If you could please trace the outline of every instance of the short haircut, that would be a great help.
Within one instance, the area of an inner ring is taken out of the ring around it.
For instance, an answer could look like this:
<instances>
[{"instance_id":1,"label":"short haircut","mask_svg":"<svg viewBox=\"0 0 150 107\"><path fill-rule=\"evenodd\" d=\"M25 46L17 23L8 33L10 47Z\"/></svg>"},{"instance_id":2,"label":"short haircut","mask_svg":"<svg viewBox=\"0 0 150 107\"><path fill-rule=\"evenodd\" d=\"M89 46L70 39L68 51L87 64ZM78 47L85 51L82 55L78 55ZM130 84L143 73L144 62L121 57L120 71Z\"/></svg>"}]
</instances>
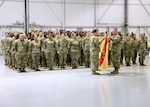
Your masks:
<instances>
[{"instance_id":1,"label":"short haircut","mask_svg":"<svg viewBox=\"0 0 150 107\"><path fill-rule=\"evenodd\" d=\"M98 31L98 29L95 29L91 32L94 33Z\"/></svg>"},{"instance_id":2,"label":"short haircut","mask_svg":"<svg viewBox=\"0 0 150 107\"><path fill-rule=\"evenodd\" d=\"M119 30L115 27L114 29L118 31Z\"/></svg>"}]
</instances>

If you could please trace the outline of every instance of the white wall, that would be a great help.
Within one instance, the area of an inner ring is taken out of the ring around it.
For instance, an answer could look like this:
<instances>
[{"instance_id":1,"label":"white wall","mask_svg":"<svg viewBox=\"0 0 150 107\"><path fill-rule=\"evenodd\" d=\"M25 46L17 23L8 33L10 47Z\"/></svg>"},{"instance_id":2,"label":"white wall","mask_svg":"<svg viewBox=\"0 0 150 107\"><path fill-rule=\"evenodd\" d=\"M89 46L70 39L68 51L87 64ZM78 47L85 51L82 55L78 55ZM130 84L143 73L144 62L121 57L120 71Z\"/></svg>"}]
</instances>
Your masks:
<instances>
[{"instance_id":1,"label":"white wall","mask_svg":"<svg viewBox=\"0 0 150 107\"><path fill-rule=\"evenodd\" d=\"M37 24L49 26L62 26L63 12L63 6L62 4L58 4L42 3L30 3L29 8L30 6L29 11L29 21L30 23L35 22Z\"/></svg>"},{"instance_id":2,"label":"white wall","mask_svg":"<svg viewBox=\"0 0 150 107\"><path fill-rule=\"evenodd\" d=\"M0 25L11 25L17 21L24 22L24 3L22 2L7 2L8 1L6 0L6 3L5 1L4 3L0 8Z\"/></svg>"},{"instance_id":3,"label":"white wall","mask_svg":"<svg viewBox=\"0 0 150 107\"><path fill-rule=\"evenodd\" d=\"M140 3L139 0L129 0L129 5L130 3L129 8L129 24L132 26L149 26L150 24L150 17L146 12L143 7ZM145 6L149 13L150 13L150 1L148 0L141 0Z\"/></svg>"}]
</instances>

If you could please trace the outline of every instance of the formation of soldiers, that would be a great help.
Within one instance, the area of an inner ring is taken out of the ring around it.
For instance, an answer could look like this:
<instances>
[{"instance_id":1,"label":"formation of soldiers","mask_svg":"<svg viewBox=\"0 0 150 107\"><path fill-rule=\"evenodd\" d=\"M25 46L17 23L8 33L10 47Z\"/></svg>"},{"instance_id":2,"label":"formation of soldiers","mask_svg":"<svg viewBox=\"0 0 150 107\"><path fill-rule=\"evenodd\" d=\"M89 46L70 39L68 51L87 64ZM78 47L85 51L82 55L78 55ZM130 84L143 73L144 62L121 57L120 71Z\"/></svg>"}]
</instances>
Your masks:
<instances>
[{"instance_id":1,"label":"formation of soldiers","mask_svg":"<svg viewBox=\"0 0 150 107\"><path fill-rule=\"evenodd\" d=\"M93 76L94 75L98 75L100 74L96 72L98 69L98 54L100 50L99 46L106 36L109 36L109 58L108 56L109 64L113 65L115 69L112 73L117 74L119 73L120 63L123 63L124 56L125 58L126 67L131 65L131 58L133 64L136 64L137 56L139 52L139 62L141 66L145 66L144 62L146 54L147 44L147 40L145 36L145 34L141 34L141 37L138 41L136 38L136 34L132 33L133 34L127 33L126 37L124 36L119 32L115 28L112 33L111 35L109 32L103 33L99 33L97 28L92 31L94 32L86 31L74 32L56 29L55 31L45 31L43 32L38 30L27 34L15 32L14 33L8 32L5 33L5 37L1 41L2 45L2 49L4 57L5 65L12 69L18 70L20 72L26 72L26 68L28 68L36 71L40 71L40 68L44 68L49 70L53 70L55 68L53 67L58 67L62 69L63 70L66 66L70 66L73 70L79 66L83 66L83 65L87 68L91 67ZM103 40L99 41L99 37L103 38Z\"/></svg>"}]
</instances>

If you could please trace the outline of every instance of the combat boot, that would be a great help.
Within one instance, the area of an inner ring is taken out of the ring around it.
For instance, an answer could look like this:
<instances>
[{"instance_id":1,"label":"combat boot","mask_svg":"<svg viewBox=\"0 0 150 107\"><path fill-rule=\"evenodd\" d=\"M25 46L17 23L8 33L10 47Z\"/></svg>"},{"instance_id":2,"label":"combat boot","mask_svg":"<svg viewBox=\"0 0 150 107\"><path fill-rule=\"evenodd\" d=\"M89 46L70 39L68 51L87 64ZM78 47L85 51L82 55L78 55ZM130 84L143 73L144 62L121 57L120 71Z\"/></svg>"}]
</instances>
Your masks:
<instances>
[{"instance_id":1,"label":"combat boot","mask_svg":"<svg viewBox=\"0 0 150 107\"><path fill-rule=\"evenodd\" d=\"M110 73L114 74L119 74L119 72L117 71L115 71Z\"/></svg>"},{"instance_id":2,"label":"combat boot","mask_svg":"<svg viewBox=\"0 0 150 107\"><path fill-rule=\"evenodd\" d=\"M142 66L146 66L143 62L142 65Z\"/></svg>"},{"instance_id":3,"label":"combat boot","mask_svg":"<svg viewBox=\"0 0 150 107\"><path fill-rule=\"evenodd\" d=\"M48 70L53 70L53 68L52 67L48 67Z\"/></svg>"},{"instance_id":4,"label":"combat boot","mask_svg":"<svg viewBox=\"0 0 150 107\"><path fill-rule=\"evenodd\" d=\"M22 73L20 72L22 71L20 67L18 70L19 73Z\"/></svg>"},{"instance_id":5,"label":"combat boot","mask_svg":"<svg viewBox=\"0 0 150 107\"><path fill-rule=\"evenodd\" d=\"M72 65L72 69L76 69L78 67L76 65Z\"/></svg>"},{"instance_id":6,"label":"combat boot","mask_svg":"<svg viewBox=\"0 0 150 107\"><path fill-rule=\"evenodd\" d=\"M119 73L118 69L116 69L112 72L110 73L114 74L119 74Z\"/></svg>"},{"instance_id":7,"label":"combat boot","mask_svg":"<svg viewBox=\"0 0 150 107\"><path fill-rule=\"evenodd\" d=\"M97 73L97 72L93 70L92 73L92 75L100 75L100 73Z\"/></svg>"},{"instance_id":8,"label":"combat boot","mask_svg":"<svg viewBox=\"0 0 150 107\"><path fill-rule=\"evenodd\" d=\"M126 65L127 66L131 66L128 62Z\"/></svg>"},{"instance_id":9,"label":"combat boot","mask_svg":"<svg viewBox=\"0 0 150 107\"><path fill-rule=\"evenodd\" d=\"M27 72L24 67L23 69L22 67L22 72Z\"/></svg>"},{"instance_id":10,"label":"combat boot","mask_svg":"<svg viewBox=\"0 0 150 107\"><path fill-rule=\"evenodd\" d=\"M61 66L61 70L64 70L66 68L62 67Z\"/></svg>"},{"instance_id":11,"label":"combat boot","mask_svg":"<svg viewBox=\"0 0 150 107\"><path fill-rule=\"evenodd\" d=\"M133 60L133 64L136 64L135 60L134 62Z\"/></svg>"},{"instance_id":12,"label":"combat boot","mask_svg":"<svg viewBox=\"0 0 150 107\"><path fill-rule=\"evenodd\" d=\"M38 68L34 70L36 71L41 71L38 69Z\"/></svg>"}]
</instances>

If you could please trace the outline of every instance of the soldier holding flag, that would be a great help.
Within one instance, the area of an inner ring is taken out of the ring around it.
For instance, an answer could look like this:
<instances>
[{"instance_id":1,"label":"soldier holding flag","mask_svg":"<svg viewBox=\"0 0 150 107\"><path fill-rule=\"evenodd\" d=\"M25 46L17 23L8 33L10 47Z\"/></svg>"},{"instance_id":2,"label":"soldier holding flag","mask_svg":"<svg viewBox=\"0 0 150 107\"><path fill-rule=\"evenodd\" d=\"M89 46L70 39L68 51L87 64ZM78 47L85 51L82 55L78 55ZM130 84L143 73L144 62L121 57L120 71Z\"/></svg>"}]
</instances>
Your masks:
<instances>
[{"instance_id":1,"label":"soldier holding flag","mask_svg":"<svg viewBox=\"0 0 150 107\"><path fill-rule=\"evenodd\" d=\"M110 73L114 74L118 74L119 73L120 63L121 49L121 38L118 34L118 30L119 29L115 28L113 30L113 35L110 39L112 42L112 50L111 51L112 63L115 70L112 72Z\"/></svg>"},{"instance_id":2,"label":"soldier holding flag","mask_svg":"<svg viewBox=\"0 0 150 107\"><path fill-rule=\"evenodd\" d=\"M96 72L98 70L99 64L98 62L99 56L100 47L99 47L102 42L104 39L101 41L99 41L98 36L98 31L99 33L98 29L94 29L93 32L93 34L90 38L90 58L92 73L92 75L100 75L100 74Z\"/></svg>"}]
</instances>

